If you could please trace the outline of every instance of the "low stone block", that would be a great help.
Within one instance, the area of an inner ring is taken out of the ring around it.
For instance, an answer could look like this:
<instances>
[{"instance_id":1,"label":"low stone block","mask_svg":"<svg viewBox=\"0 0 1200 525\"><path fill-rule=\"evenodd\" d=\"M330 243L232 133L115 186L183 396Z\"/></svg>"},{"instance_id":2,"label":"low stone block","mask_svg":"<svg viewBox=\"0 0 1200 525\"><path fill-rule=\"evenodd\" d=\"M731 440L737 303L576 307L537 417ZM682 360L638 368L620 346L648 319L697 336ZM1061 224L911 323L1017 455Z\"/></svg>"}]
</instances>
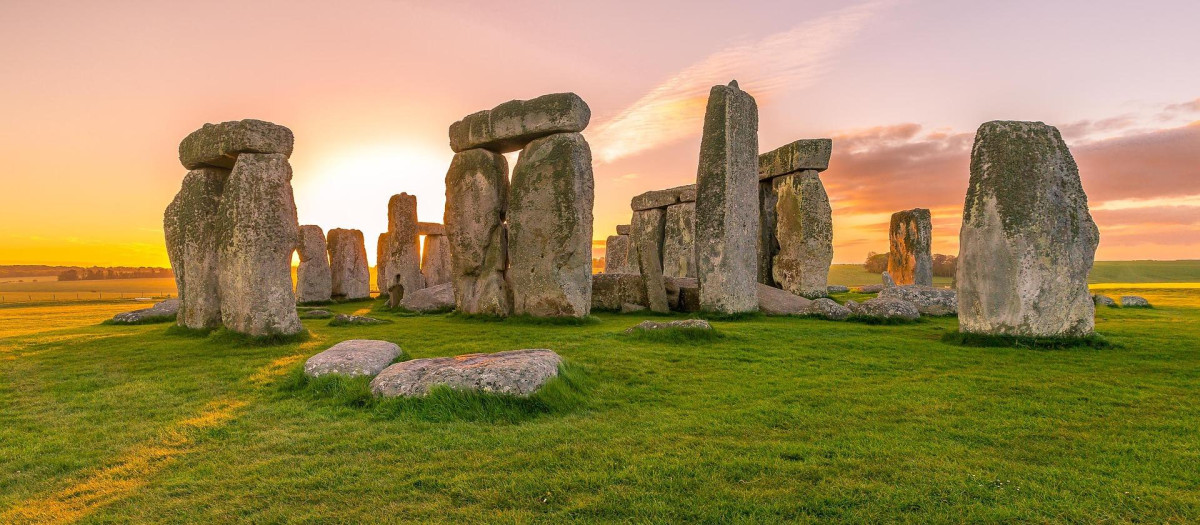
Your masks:
<instances>
[{"instance_id":1,"label":"low stone block","mask_svg":"<svg viewBox=\"0 0 1200 525\"><path fill-rule=\"evenodd\" d=\"M957 295L954 290L929 286L914 285L885 287L879 294L879 298L902 300L914 304L921 315L953 315L957 313L958 304Z\"/></svg>"},{"instance_id":2,"label":"low stone block","mask_svg":"<svg viewBox=\"0 0 1200 525\"><path fill-rule=\"evenodd\" d=\"M900 320L913 321L919 318L920 314L916 305L903 300L876 297L860 303L853 301L848 301L845 305L853 315L883 320Z\"/></svg>"},{"instance_id":3,"label":"low stone block","mask_svg":"<svg viewBox=\"0 0 1200 525\"><path fill-rule=\"evenodd\" d=\"M712 327L708 321L700 319L687 319L685 320L677 320L666 322L651 321L647 320L625 330L625 333L630 334L637 332L641 332L654 331L668 329L687 329L712 330Z\"/></svg>"},{"instance_id":4,"label":"low stone block","mask_svg":"<svg viewBox=\"0 0 1200 525\"><path fill-rule=\"evenodd\" d=\"M631 231L631 225L625 224L627 225L616 225L616 231L617 235L629 235Z\"/></svg>"},{"instance_id":5,"label":"low stone block","mask_svg":"<svg viewBox=\"0 0 1200 525\"><path fill-rule=\"evenodd\" d=\"M453 309L455 305L454 291L452 283L447 283L425 288L405 295L401 301L400 306L410 311L425 312L448 310Z\"/></svg>"},{"instance_id":6,"label":"low stone block","mask_svg":"<svg viewBox=\"0 0 1200 525\"><path fill-rule=\"evenodd\" d=\"M112 317L111 324L138 324L154 322L167 322L175 320L179 310L180 304L180 299L170 299L160 302L149 308L135 310L128 312L119 313Z\"/></svg>"},{"instance_id":7,"label":"low stone block","mask_svg":"<svg viewBox=\"0 0 1200 525\"><path fill-rule=\"evenodd\" d=\"M759 283L756 285L760 311L767 315L801 315L812 301L808 299L791 293L787 291Z\"/></svg>"},{"instance_id":8,"label":"low stone block","mask_svg":"<svg viewBox=\"0 0 1200 525\"><path fill-rule=\"evenodd\" d=\"M403 353L401 348L394 343L378 340L355 339L340 342L326 350L313 356L306 361L304 367L305 374L311 377L317 377L329 374L335 374L349 376L376 376Z\"/></svg>"},{"instance_id":9,"label":"low stone block","mask_svg":"<svg viewBox=\"0 0 1200 525\"><path fill-rule=\"evenodd\" d=\"M1152 306L1147 300L1139 296L1120 296L1120 302L1122 307L1135 308L1148 308Z\"/></svg>"},{"instance_id":10,"label":"low stone block","mask_svg":"<svg viewBox=\"0 0 1200 525\"><path fill-rule=\"evenodd\" d=\"M537 391L548 381L558 375L562 359L556 352L544 349L503 351L491 354L471 354L449 357L418 359L393 364L381 372L369 385L374 394L387 397L402 396L411 397L424 396L435 386L445 386L455 390L483 392L519 396L527 396Z\"/></svg>"}]
</instances>

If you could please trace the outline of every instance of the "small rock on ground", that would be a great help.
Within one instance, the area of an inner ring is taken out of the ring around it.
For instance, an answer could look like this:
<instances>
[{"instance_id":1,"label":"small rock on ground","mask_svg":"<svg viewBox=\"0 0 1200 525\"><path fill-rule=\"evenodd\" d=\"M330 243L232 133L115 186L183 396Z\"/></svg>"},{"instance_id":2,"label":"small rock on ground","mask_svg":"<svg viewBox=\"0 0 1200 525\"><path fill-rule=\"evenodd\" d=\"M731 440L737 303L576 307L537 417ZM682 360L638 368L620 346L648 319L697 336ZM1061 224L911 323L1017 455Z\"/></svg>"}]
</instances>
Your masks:
<instances>
[{"instance_id":1,"label":"small rock on ground","mask_svg":"<svg viewBox=\"0 0 1200 525\"><path fill-rule=\"evenodd\" d=\"M435 386L443 385L455 390L473 391L520 396L527 396L535 392L549 380L558 375L562 359L557 353L546 349L527 349L485 354L471 354L449 357L419 359L393 364L381 372L370 384L373 394L389 397L400 396L412 397L425 395Z\"/></svg>"},{"instance_id":2,"label":"small rock on ground","mask_svg":"<svg viewBox=\"0 0 1200 525\"><path fill-rule=\"evenodd\" d=\"M845 305L854 315L869 318L891 320L889 319L916 320L921 316L915 304L902 300L876 297L861 303L849 300Z\"/></svg>"},{"instance_id":3,"label":"small rock on ground","mask_svg":"<svg viewBox=\"0 0 1200 525\"><path fill-rule=\"evenodd\" d=\"M402 351L398 345L386 341L357 339L340 342L308 359L304 366L305 374L311 377L317 377L328 374L339 374L349 376L375 376L385 369L389 364L401 355Z\"/></svg>"},{"instance_id":4,"label":"small rock on ground","mask_svg":"<svg viewBox=\"0 0 1200 525\"><path fill-rule=\"evenodd\" d=\"M1151 307L1151 304L1145 299L1139 296L1120 296L1120 303L1122 307L1146 308Z\"/></svg>"},{"instance_id":5,"label":"small rock on ground","mask_svg":"<svg viewBox=\"0 0 1200 525\"><path fill-rule=\"evenodd\" d=\"M174 318L178 313L180 303L178 299L169 299L158 303L151 307L117 314L110 320L115 324L135 324L152 320L157 320L168 321Z\"/></svg>"},{"instance_id":6,"label":"small rock on ground","mask_svg":"<svg viewBox=\"0 0 1200 525\"><path fill-rule=\"evenodd\" d=\"M1101 306L1113 307L1117 307L1117 303L1111 298L1105 295L1099 294L1094 294L1093 299L1094 305L1098 307Z\"/></svg>"},{"instance_id":7,"label":"small rock on ground","mask_svg":"<svg viewBox=\"0 0 1200 525\"><path fill-rule=\"evenodd\" d=\"M371 325L388 323L389 321L366 316L362 316L343 314L337 314L331 322L331 325Z\"/></svg>"},{"instance_id":8,"label":"small rock on ground","mask_svg":"<svg viewBox=\"0 0 1200 525\"><path fill-rule=\"evenodd\" d=\"M700 319L687 319L685 320L676 320L667 322L645 321L627 329L625 333L634 333L640 331L650 331L675 328L676 329L692 329L713 330L708 321Z\"/></svg>"}]
</instances>

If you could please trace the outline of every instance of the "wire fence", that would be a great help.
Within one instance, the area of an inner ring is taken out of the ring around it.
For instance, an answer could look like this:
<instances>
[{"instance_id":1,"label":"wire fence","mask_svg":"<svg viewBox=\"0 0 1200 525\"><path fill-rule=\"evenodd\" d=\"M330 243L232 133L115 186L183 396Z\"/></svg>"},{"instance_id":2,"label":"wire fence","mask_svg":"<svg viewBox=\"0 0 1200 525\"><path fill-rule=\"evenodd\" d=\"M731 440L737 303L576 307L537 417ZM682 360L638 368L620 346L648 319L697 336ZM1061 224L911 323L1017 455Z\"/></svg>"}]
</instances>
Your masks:
<instances>
[{"instance_id":1,"label":"wire fence","mask_svg":"<svg viewBox=\"0 0 1200 525\"><path fill-rule=\"evenodd\" d=\"M170 292L112 292L92 291L70 292L35 292L1 291L0 296L0 304L31 303L75 302L92 301L116 301L121 300L144 301L153 301L169 299L176 295Z\"/></svg>"}]
</instances>

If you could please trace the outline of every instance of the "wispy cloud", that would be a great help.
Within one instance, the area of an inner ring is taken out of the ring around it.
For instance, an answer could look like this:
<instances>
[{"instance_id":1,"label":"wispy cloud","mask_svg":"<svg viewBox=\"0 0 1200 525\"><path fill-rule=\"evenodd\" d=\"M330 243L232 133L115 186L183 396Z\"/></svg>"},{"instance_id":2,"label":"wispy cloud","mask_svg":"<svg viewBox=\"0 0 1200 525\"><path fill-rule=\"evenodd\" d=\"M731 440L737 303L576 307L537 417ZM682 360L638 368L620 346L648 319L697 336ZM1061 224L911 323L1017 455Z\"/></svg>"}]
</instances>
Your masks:
<instances>
[{"instance_id":1,"label":"wispy cloud","mask_svg":"<svg viewBox=\"0 0 1200 525\"><path fill-rule=\"evenodd\" d=\"M708 92L712 84L726 84L735 77L743 89L760 98L785 89L801 88L812 84L829 68L832 55L853 39L874 15L893 2L882 0L845 8L822 17L804 22L789 30L770 35L758 41L721 50L686 68L654 87L651 91L609 120L600 124L588 137L599 162L609 162L653 148L669 144L700 133Z\"/></svg>"}]
</instances>

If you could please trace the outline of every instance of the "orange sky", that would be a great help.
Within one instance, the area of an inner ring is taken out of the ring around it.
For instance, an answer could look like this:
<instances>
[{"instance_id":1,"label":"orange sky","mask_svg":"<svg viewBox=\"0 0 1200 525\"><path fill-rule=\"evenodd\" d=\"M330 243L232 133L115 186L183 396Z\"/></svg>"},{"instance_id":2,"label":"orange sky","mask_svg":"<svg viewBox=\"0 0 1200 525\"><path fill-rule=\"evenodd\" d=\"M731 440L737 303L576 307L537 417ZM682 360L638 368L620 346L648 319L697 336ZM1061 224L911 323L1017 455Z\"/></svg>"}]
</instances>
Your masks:
<instances>
[{"instance_id":1,"label":"orange sky","mask_svg":"<svg viewBox=\"0 0 1200 525\"><path fill-rule=\"evenodd\" d=\"M596 157L595 238L602 239L630 217L629 198L644 191L693 182L704 102L709 86L736 78L760 103L760 146L765 151L799 138L834 137L834 156L823 178L834 206L835 262L858 262L870 251L884 251L889 213L918 206L933 209L936 252L955 253L971 140L978 123L994 119L1042 120L1061 128L1076 157L1101 235L1098 259L1200 258L1200 76L1194 62L1200 50L1192 25L1200 16L1200 3L1164 2L1152 9L1121 2L1009 2L990 5L909 1L736 3L718 7L696 2L496 3L451 5L363 0L348 6L300 2L3 2L0 9L0 156L0 264L167 265L160 218L185 173L175 157L178 141L203 123L254 117L286 125L295 131L294 186L301 223L363 229L371 253L375 236L386 227L387 197L403 191L418 195L420 220L441 221L450 122L512 98L576 91L590 104L594 116L586 134Z\"/></svg>"}]
</instances>

